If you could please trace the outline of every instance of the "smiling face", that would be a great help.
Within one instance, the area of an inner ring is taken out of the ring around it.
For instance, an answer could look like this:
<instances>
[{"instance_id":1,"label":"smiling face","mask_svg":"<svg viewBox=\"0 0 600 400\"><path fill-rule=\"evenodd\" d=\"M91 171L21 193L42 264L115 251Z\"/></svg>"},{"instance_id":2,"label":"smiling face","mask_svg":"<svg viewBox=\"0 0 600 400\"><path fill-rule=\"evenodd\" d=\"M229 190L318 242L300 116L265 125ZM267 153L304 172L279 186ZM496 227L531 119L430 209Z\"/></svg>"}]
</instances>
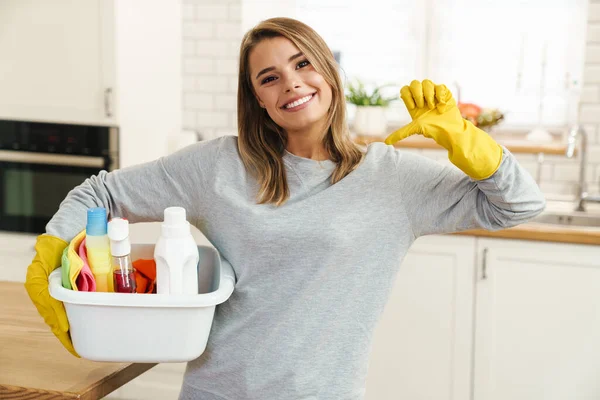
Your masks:
<instances>
[{"instance_id":1,"label":"smiling face","mask_svg":"<svg viewBox=\"0 0 600 400\"><path fill-rule=\"evenodd\" d=\"M305 132L315 128L323 128L332 99L332 90L321 74L317 72L300 50L288 39L281 37L275 37L262 40L249 54L250 77L258 102L267 112L273 121L288 133Z\"/></svg>"}]
</instances>

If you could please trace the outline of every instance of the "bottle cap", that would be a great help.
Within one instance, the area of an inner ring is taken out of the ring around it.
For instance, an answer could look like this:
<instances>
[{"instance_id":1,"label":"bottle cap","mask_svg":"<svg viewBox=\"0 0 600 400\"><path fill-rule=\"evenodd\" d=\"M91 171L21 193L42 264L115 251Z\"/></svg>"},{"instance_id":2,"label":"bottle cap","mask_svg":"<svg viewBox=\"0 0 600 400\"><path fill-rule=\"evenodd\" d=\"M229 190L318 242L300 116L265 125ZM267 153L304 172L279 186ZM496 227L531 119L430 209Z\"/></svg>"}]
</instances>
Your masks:
<instances>
[{"instance_id":1,"label":"bottle cap","mask_svg":"<svg viewBox=\"0 0 600 400\"><path fill-rule=\"evenodd\" d=\"M164 210L164 221L161 226L161 234L166 237L180 237L185 236L190 233L190 226L186 218L186 210L182 207L169 207Z\"/></svg>"},{"instance_id":2,"label":"bottle cap","mask_svg":"<svg viewBox=\"0 0 600 400\"><path fill-rule=\"evenodd\" d=\"M86 235L95 236L102 236L107 234L107 213L105 208L101 207L97 207L93 208L88 208L87 213Z\"/></svg>"},{"instance_id":3,"label":"bottle cap","mask_svg":"<svg viewBox=\"0 0 600 400\"><path fill-rule=\"evenodd\" d=\"M130 254L131 250L131 245L129 239L129 225L128 220L121 218L113 218L108 224L107 230L110 243L111 254L114 256L124 256Z\"/></svg>"}]
</instances>

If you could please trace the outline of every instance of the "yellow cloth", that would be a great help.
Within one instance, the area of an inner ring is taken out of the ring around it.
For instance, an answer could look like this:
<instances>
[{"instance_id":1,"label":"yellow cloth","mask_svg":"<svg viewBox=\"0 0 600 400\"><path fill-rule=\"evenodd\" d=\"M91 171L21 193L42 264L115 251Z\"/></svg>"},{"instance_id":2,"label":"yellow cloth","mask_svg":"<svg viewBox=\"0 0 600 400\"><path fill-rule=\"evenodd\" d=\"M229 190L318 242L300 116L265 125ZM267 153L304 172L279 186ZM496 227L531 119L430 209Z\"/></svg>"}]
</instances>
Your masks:
<instances>
[{"instance_id":1,"label":"yellow cloth","mask_svg":"<svg viewBox=\"0 0 600 400\"><path fill-rule=\"evenodd\" d=\"M78 250L81 243L86 237L86 232L87 231L83 230L70 242L67 248L67 257L70 265L69 274L69 280L72 290L79 291L77 284L77 279L83 267L84 263L78 253Z\"/></svg>"},{"instance_id":2,"label":"yellow cloth","mask_svg":"<svg viewBox=\"0 0 600 400\"><path fill-rule=\"evenodd\" d=\"M472 178L478 180L489 178L499 167L502 160L503 150L486 132L476 127L470 122L463 119L449 89L444 85L436 85L430 80L419 81L413 80L409 86L404 86L400 92L401 97L405 104L412 119L412 122L389 135L385 140L385 144L392 144L414 134L420 134L434 140L448 151L449 160L460 169Z\"/></svg>"},{"instance_id":3,"label":"yellow cloth","mask_svg":"<svg viewBox=\"0 0 600 400\"><path fill-rule=\"evenodd\" d=\"M69 324L63 304L50 296L48 289L48 278L50 273L61 265L61 255L68 244L63 240L57 237L45 234L37 237L35 248L36 254L32 262L28 267L25 286L29 296L47 325L50 327L53 333L59 340L67 350L77 357L79 356L73 347L69 333Z\"/></svg>"}]
</instances>

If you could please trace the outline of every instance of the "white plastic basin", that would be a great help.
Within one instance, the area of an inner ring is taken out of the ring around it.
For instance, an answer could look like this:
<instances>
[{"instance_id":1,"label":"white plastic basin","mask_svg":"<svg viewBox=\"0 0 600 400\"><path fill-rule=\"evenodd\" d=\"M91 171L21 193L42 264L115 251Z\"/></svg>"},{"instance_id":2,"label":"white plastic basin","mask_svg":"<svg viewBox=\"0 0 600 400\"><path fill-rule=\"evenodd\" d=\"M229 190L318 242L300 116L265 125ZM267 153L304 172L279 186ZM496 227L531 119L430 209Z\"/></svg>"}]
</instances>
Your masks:
<instances>
[{"instance_id":1,"label":"white plastic basin","mask_svg":"<svg viewBox=\"0 0 600 400\"><path fill-rule=\"evenodd\" d=\"M225 302L233 292L235 283L235 276L231 265L221 256L215 248L207 246L198 246L200 257L198 270L199 282L199 295L134 294L91 292L80 292L64 288L61 283L61 267L52 272L49 277L49 290L52 297L64 303L70 326L70 333L75 350L83 358L95 361L112 362L137 362L148 363L185 362L195 359L204 352L211 328L216 305ZM153 258L154 244L132 244L132 260Z\"/></svg>"}]
</instances>

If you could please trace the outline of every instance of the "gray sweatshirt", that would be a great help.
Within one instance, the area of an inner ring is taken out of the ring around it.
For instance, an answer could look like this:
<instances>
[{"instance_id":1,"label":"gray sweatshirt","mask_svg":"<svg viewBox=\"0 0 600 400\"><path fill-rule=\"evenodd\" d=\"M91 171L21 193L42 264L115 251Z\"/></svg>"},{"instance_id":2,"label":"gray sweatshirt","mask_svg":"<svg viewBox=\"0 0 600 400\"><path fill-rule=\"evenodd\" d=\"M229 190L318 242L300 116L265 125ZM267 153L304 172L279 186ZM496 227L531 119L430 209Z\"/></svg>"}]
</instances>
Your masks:
<instances>
[{"instance_id":1,"label":"gray sweatshirt","mask_svg":"<svg viewBox=\"0 0 600 400\"><path fill-rule=\"evenodd\" d=\"M333 186L329 180L335 165L332 161L317 161L296 156L286 151L283 155L291 197L283 206L256 203L257 182L246 172L237 149L237 136L228 136L192 145L176 153L148 163L93 176L71 191L47 226L47 232L69 241L85 227L87 207L106 206L110 217L125 217L132 223L162 220L164 207L181 206L187 210L189 221L198 228L233 266L236 276L235 290L229 300L217 307L206 351L197 359L188 363L180 399L225 400L290 400L295 399L358 400L363 398L373 331L386 303L400 264L414 240L421 235L446 233L475 228L497 230L525 222L541 212L545 205L544 197L530 175L505 148L500 169L488 180L474 181L453 166L444 166L428 158L400 151L382 143L370 144L361 166Z\"/></svg>"}]
</instances>

